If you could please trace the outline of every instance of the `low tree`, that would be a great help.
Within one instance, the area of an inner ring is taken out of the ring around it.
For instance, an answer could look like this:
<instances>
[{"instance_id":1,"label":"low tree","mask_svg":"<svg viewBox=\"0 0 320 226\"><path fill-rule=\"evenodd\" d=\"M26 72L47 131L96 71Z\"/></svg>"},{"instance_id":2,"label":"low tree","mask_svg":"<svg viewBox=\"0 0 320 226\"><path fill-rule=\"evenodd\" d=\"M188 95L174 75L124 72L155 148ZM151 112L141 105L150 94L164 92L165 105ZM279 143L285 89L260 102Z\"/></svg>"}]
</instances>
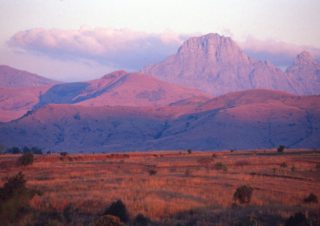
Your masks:
<instances>
[{"instance_id":1,"label":"low tree","mask_svg":"<svg viewBox=\"0 0 320 226\"><path fill-rule=\"evenodd\" d=\"M315 194L311 193L304 199L305 204L306 203L318 203L318 198Z\"/></svg>"},{"instance_id":2,"label":"low tree","mask_svg":"<svg viewBox=\"0 0 320 226\"><path fill-rule=\"evenodd\" d=\"M243 186L238 187L235 192L233 196L233 199L235 203L246 204L250 203L253 191L253 188L249 186L245 185L241 185Z\"/></svg>"},{"instance_id":3,"label":"low tree","mask_svg":"<svg viewBox=\"0 0 320 226\"><path fill-rule=\"evenodd\" d=\"M15 223L24 214L26 209L28 209L30 200L37 192L30 190L26 188L26 180L21 172L20 172L14 176L9 178L2 188L0 188L0 219L1 225L16 225L12 223Z\"/></svg>"},{"instance_id":4,"label":"low tree","mask_svg":"<svg viewBox=\"0 0 320 226\"><path fill-rule=\"evenodd\" d=\"M30 152L26 153L23 154L23 155L19 157L17 162L18 164L19 165L20 165L24 166L29 165L33 163L34 157L32 153Z\"/></svg>"},{"instance_id":5,"label":"low tree","mask_svg":"<svg viewBox=\"0 0 320 226\"><path fill-rule=\"evenodd\" d=\"M8 148L6 151L6 153L14 154L18 154L22 153L22 150L18 147L10 147L12 148Z\"/></svg>"},{"instance_id":6,"label":"low tree","mask_svg":"<svg viewBox=\"0 0 320 226\"><path fill-rule=\"evenodd\" d=\"M283 153L285 148L285 146L283 145L279 145L277 149L278 154L279 153Z\"/></svg>"}]
</instances>

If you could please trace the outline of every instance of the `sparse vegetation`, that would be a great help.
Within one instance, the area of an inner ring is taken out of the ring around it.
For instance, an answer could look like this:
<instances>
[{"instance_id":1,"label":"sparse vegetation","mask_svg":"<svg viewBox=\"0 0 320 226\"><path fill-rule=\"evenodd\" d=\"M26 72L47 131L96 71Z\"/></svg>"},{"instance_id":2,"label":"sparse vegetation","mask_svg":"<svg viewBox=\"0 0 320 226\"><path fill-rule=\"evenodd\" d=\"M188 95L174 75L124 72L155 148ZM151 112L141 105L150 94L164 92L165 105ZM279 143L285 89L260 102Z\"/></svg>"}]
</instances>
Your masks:
<instances>
[{"instance_id":1,"label":"sparse vegetation","mask_svg":"<svg viewBox=\"0 0 320 226\"><path fill-rule=\"evenodd\" d=\"M72 161L60 161L61 156L57 154L38 156L32 166L23 168L25 174L28 181L27 198L24 205L12 216L10 212L0 213L7 219L11 218L11 225L121 225L144 226L211 225L232 226L239 225L284 225L288 217L296 212L307 213L306 218L310 225L319 225L318 204L312 201L304 203L304 200L314 200L306 191L313 191L314 196L319 197L318 189L319 184L318 175L314 168L320 157L319 152L290 151L290 154L278 155L271 151L264 152L260 150L255 156L250 152L239 151L233 154L226 152L194 152L191 156L185 152L176 152L130 153L130 159L119 153L115 154L68 154L65 160L72 159ZM16 164L19 155L0 155L0 186L8 181L8 176L22 168ZM121 211L116 211L117 217L107 211L113 205L112 200L121 199L126 210L127 222L122 222L118 215ZM250 198L244 198L239 194L245 194L239 186L246 182L252 190ZM213 169L218 161L229 168L227 172L221 173ZM36 195L29 189L41 189L44 195ZM149 169L157 169L157 176L149 176ZM284 162L290 167L286 171L281 169L279 165ZM16 203L24 199L19 197L5 202ZM297 167L298 171L290 171L291 166ZM212 158L212 154L218 155L218 160ZM128 212L134 217L131 221ZM0 218L1 225L8 225L10 222L3 224ZM272 168L277 169L273 175Z\"/></svg>"},{"instance_id":2,"label":"sparse vegetation","mask_svg":"<svg viewBox=\"0 0 320 226\"><path fill-rule=\"evenodd\" d=\"M192 150L190 149L187 150L188 154L192 154Z\"/></svg>"},{"instance_id":3,"label":"sparse vegetation","mask_svg":"<svg viewBox=\"0 0 320 226\"><path fill-rule=\"evenodd\" d=\"M16 154L26 153L39 154L43 154L42 149L37 147L34 147L36 146L29 148L31 147L24 146L26 147L21 148L17 147L13 147L6 149L5 153Z\"/></svg>"},{"instance_id":4,"label":"sparse vegetation","mask_svg":"<svg viewBox=\"0 0 320 226\"><path fill-rule=\"evenodd\" d=\"M23 152L19 149L21 148L15 147L10 147L12 148L8 148L6 151L6 153L15 154L19 154Z\"/></svg>"},{"instance_id":5,"label":"sparse vegetation","mask_svg":"<svg viewBox=\"0 0 320 226\"><path fill-rule=\"evenodd\" d=\"M245 185L241 185L243 186L238 187L235 192L233 196L233 199L235 203L244 204L248 204L250 203L253 191L253 188L249 186Z\"/></svg>"},{"instance_id":6,"label":"sparse vegetation","mask_svg":"<svg viewBox=\"0 0 320 226\"><path fill-rule=\"evenodd\" d=\"M25 153L20 157L18 159L17 164L23 166L31 165L33 163L34 157L32 153L28 152L29 153Z\"/></svg>"}]
</instances>

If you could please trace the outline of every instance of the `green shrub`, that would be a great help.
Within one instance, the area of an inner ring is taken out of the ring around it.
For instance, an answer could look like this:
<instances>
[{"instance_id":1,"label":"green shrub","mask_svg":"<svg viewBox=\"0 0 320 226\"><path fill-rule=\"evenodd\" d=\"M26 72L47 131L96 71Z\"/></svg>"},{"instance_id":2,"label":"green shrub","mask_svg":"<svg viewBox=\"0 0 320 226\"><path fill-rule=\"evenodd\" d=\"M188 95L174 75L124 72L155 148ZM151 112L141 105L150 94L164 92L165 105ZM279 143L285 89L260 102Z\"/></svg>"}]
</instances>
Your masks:
<instances>
[{"instance_id":1,"label":"green shrub","mask_svg":"<svg viewBox=\"0 0 320 226\"><path fill-rule=\"evenodd\" d=\"M234 203L235 202L237 202L241 204L246 204L250 203L253 191L253 188L249 186L245 185L241 185L243 186L238 187L235 192L233 196Z\"/></svg>"},{"instance_id":2,"label":"green shrub","mask_svg":"<svg viewBox=\"0 0 320 226\"><path fill-rule=\"evenodd\" d=\"M105 210L104 215L110 215L118 217L121 221L125 223L128 222L129 218L129 215L127 209L125 205L121 200L118 200L114 202Z\"/></svg>"},{"instance_id":3,"label":"green shrub","mask_svg":"<svg viewBox=\"0 0 320 226\"><path fill-rule=\"evenodd\" d=\"M24 153L20 158L19 156L17 163L19 164L17 165L21 165L24 166L29 165L33 163L33 160L34 158L32 153Z\"/></svg>"}]
</instances>

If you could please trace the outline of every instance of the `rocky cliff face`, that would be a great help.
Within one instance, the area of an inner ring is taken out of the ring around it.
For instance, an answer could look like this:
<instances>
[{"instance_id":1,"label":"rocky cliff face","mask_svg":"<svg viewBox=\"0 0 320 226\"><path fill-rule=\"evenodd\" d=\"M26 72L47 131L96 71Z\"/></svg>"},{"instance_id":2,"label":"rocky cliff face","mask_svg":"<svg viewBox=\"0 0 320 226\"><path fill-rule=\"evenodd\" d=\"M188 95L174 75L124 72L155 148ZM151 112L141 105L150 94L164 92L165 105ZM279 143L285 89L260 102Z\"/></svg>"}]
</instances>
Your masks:
<instances>
[{"instance_id":1,"label":"rocky cliff face","mask_svg":"<svg viewBox=\"0 0 320 226\"><path fill-rule=\"evenodd\" d=\"M320 64L313 58L312 57L310 53L306 52L303 52L297 56L293 64L286 71L291 82L292 82L292 86L297 91L295 92L301 94L305 95L320 94Z\"/></svg>"},{"instance_id":2,"label":"rocky cliff face","mask_svg":"<svg viewBox=\"0 0 320 226\"><path fill-rule=\"evenodd\" d=\"M217 95L221 95L230 92L252 89L265 89L280 90L301 95L320 93L320 90L308 78L304 78L305 88L300 88L296 81L290 73L286 73L268 62L257 61L246 56L236 43L229 38L215 34L209 34L204 36L189 39L181 46L175 55L169 57L160 63L146 67L143 71L163 80L200 89L210 94ZM313 64L312 69L308 69L308 72L313 75L317 73L315 68L317 64ZM307 92L307 86L314 87Z\"/></svg>"}]
</instances>

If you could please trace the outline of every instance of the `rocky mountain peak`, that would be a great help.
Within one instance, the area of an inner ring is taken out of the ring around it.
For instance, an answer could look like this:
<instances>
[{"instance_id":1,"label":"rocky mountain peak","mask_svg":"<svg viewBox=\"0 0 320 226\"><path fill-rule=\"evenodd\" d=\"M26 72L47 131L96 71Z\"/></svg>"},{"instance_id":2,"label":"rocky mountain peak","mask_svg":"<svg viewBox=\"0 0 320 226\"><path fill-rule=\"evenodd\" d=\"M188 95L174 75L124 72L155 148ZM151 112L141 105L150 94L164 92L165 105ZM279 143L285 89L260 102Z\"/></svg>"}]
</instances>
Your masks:
<instances>
[{"instance_id":1,"label":"rocky mountain peak","mask_svg":"<svg viewBox=\"0 0 320 226\"><path fill-rule=\"evenodd\" d=\"M297 56L295 60L295 64L309 64L316 63L315 60L310 53L311 52L306 51L304 51L299 54Z\"/></svg>"},{"instance_id":2,"label":"rocky mountain peak","mask_svg":"<svg viewBox=\"0 0 320 226\"><path fill-rule=\"evenodd\" d=\"M248 58L244 55L242 51L236 43L229 37L222 36L218 34L214 33L210 33L203 36L190 38L182 44L177 53L178 56L182 58L187 58L194 57L195 59L208 60L212 63L213 62L229 64L227 63L233 63L241 61L248 61Z\"/></svg>"},{"instance_id":3,"label":"rocky mountain peak","mask_svg":"<svg viewBox=\"0 0 320 226\"><path fill-rule=\"evenodd\" d=\"M107 79L111 78L120 77L124 75L128 74L128 72L124 70L117 70L115 71L114 71L103 76L102 79Z\"/></svg>"}]
</instances>

